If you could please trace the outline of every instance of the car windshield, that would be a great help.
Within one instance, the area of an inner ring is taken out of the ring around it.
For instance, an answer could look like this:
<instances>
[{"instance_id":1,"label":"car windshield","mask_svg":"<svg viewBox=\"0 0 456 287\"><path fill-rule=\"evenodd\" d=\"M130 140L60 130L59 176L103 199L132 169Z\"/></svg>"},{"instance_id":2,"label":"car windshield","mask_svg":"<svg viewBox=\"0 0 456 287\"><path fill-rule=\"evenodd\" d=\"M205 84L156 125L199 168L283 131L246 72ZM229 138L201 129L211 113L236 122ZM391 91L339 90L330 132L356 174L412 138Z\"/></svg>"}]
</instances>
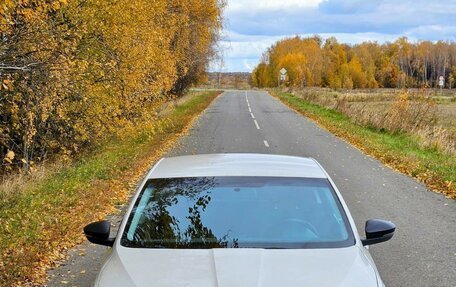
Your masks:
<instances>
[{"instance_id":1,"label":"car windshield","mask_svg":"<svg viewBox=\"0 0 456 287\"><path fill-rule=\"evenodd\" d=\"M144 248L325 248L346 247L354 244L354 238L344 212L328 180L323 179L265 177L202 177L190 178L150 179L137 200L128 220L121 242L122 246Z\"/></svg>"}]
</instances>

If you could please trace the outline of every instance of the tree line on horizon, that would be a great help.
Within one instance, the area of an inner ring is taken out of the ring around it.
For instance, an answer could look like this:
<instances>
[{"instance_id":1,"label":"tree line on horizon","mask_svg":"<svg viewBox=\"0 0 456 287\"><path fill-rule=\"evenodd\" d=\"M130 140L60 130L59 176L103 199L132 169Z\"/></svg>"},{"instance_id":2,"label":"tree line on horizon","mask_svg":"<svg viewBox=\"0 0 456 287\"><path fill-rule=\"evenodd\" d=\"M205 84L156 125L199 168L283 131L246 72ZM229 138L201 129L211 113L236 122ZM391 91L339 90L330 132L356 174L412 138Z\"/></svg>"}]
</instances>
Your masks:
<instances>
[{"instance_id":1,"label":"tree line on horizon","mask_svg":"<svg viewBox=\"0 0 456 287\"><path fill-rule=\"evenodd\" d=\"M222 25L222 11L225 5L224 0L119 0L115 1L93 0L4 0L0 7L0 173L15 166L27 168L35 161L41 161L55 154L72 154L87 147L92 146L126 126L149 121L153 122L156 118L154 106L173 95L181 95L187 88L203 79L209 62L216 56L216 45Z\"/></svg>"},{"instance_id":2,"label":"tree line on horizon","mask_svg":"<svg viewBox=\"0 0 456 287\"><path fill-rule=\"evenodd\" d=\"M252 85L261 88L283 85L296 88L311 87L327 87L335 89L392 88L425 88L438 87L440 76L444 77L446 89L456 87L456 43L441 41L434 42L426 41L410 42L406 37L402 37L393 42L389 42L382 44L375 42L365 42L354 45L340 43L333 37L323 40L319 35L305 38L298 36L281 40L272 45L263 55L259 64L252 73ZM287 70L287 76L285 81L280 80L280 71L283 67Z\"/></svg>"}]
</instances>

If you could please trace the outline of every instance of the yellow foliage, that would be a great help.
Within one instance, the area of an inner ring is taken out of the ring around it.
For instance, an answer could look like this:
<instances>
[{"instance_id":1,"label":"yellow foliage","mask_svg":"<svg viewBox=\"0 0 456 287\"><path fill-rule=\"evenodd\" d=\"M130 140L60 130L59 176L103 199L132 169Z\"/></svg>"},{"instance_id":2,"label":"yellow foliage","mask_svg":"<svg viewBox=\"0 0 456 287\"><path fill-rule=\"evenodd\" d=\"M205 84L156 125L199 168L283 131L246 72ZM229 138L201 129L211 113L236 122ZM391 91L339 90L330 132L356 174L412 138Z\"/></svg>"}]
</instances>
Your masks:
<instances>
[{"instance_id":1,"label":"yellow foliage","mask_svg":"<svg viewBox=\"0 0 456 287\"><path fill-rule=\"evenodd\" d=\"M255 86L262 87L279 87L280 70L286 66L296 71L296 63L289 62L292 57L302 57L306 58L306 63L299 68L304 75L297 81L295 75L288 74L290 81L285 84L296 87L309 86L323 86L335 89L369 88L388 87L386 88L424 87L437 86L439 76L444 74L446 87L451 88L455 87L456 81L456 43L440 41L436 43L426 41L413 44L403 37L392 43L379 44L372 42L365 42L352 46L338 43L336 39L331 37L324 41L318 36L305 38L297 37L283 39L272 45L263 55L261 62L252 73L252 81Z\"/></svg>"},{"instance_id":2,"label":"yellow foliage","mask_svg":"<svg viewBox=\"0 0 456 287\"><path fill-rule=\"evenodd\" d=\"M104 138L114 135L120 128L146 121L155 122L155 106L173 94L180 94L203 77L208 63L216 54L214 46L222 25L222 10L225 4L219 0L120 0L116 1L94 0L79 1L55 0L38 1L26 0L5 0L0 10L0 32L7 36L0 44L0 73L1 87L0 107L2 114L0 121L0 157L9 149L20 155L13 161L14 165L29 168L18 158L24 158L27 163L34 159L41 159L54 154L70 154L83 148L95 145Z\"/></svg>"},{"instance_id":3,"label":"yellow foliage","mask_svg":"<svg viewBox=\"0 0 456 287\"><path fill-rule=\"evenodd\" d=\"M356 88L366 88L368 83L368 81L365 73L362 69L361 63L359 62L358 58L355 54L350 61L348 65L351 78L353 82L353 87Z\"/></svg>"},{"instance_id":4,"label":"yellow foliage","mask_svg":"<svg viewBox=\"0 0 456 287\"><path fill-rule=\"evenodd\" d=\"M306 68L307 62L306 58L303 53L289 53L280 59L279 66L286 69L288 77L289 85L296 87L301 87L305 86L306 82L307 66Z\"/></svg>"}]
</instances>

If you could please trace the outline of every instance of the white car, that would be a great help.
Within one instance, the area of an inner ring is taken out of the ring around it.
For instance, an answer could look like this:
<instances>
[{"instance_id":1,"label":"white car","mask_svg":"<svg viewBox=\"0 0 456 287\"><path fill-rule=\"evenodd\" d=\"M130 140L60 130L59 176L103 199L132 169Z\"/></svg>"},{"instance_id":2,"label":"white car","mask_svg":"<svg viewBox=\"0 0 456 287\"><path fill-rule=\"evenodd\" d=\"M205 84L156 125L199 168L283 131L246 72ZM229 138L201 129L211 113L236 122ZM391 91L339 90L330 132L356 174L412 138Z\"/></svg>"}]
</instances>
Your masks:
<instances>
[{"instance_id":1,"label":"white car","mask_svg":"<svg viewBox=\"0 0 456 287\"><path fill-rule=\"evenodd\" d=\"M395 230L394 224L381 220L370 220L366 222L366 238L360 238L356 230L355 224L341 195L327 173L314 159L288 156L252 154L216 154L164 158L155 165L148 174L136 193L120 227L116 238L109 238L110 222L104 221L90 224L83 229L89 241L113 247L112 252L99 274L94 285L98 287L252 287L261 287L365 287L384 286L366 246L391 239Z\"/></svg>"}]
</instances>

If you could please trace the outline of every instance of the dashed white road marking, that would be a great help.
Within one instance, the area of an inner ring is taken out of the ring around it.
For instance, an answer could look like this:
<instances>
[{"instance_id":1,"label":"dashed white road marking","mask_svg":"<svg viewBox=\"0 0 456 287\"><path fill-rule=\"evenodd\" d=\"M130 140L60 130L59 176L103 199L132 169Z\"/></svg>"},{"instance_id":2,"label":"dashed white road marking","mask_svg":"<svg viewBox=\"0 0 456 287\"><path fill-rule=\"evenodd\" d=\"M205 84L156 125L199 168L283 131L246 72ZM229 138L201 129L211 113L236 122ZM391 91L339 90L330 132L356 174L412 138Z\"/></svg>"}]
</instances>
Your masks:
<instances>
[{"instance_id":1,"label":"dashed white road marking","mask_svg":"<svg viewBox=\"0 0 456 287\"><path fill-rule=\"evenodd\" d=\"M247 90L245 93L245 97L248 107L249 112L251 116L254 121L255 127L256 125L257 130L260 130L260 127L252 111L247 94ZM265 146L265 147L269 148L270 147L269 143L265 140L263 142Z\"/></svg>"},{"instance_id":2,"label":"dashed white road marking","mask_svg":"<svg viewBox=\"0 0 456 287\"><path fill-rule=\"evenodd\" d=\"M254 121L255 125L258 130L260 130L260 128L257 121L255 119Z\"/></svg>"}]
</instances>

